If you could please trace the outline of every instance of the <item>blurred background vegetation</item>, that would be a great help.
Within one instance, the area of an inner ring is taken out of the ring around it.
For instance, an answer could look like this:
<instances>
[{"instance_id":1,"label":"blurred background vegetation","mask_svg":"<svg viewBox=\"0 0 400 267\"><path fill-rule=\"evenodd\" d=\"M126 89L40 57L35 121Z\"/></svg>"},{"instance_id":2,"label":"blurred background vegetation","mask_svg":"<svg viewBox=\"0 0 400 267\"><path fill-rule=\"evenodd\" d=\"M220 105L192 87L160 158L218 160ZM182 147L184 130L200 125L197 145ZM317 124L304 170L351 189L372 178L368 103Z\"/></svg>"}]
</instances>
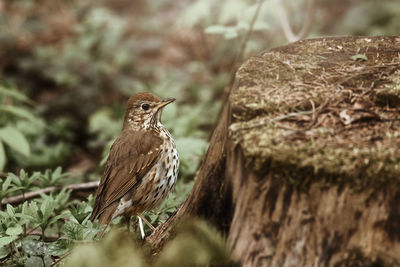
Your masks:
<instances>
[{"instance_id":1,"label":"blurred background vegetation","mask_svg":"<svg viewBox=\"0 0 400 267\"><path fill-rule=\"evenodd\" d=\"M34 191L46 186L88 182L100 179L109 147L120 132L126 100L135 92L150 91L161 97L174 97L178 100L164 110L163 122L175 138L181 161L179 182L175 191L158 210L147 215L156 224L166 219L183 200L191 189L197 167L207 147L208 139L217 120L224 94L227 89L244 40L259 2L244 0L215 1L211 0L71 0L67 1L45 0L0 0L0 168L2 179L1 199L12 195ZM400 4L398 0L315 0L312 12L313 21L307 37L315 37L333 35L400 35ZM269 48L287 43L287 39L282 30L275 0L264 0L243 53L243 59ZM80 225L90 212L90 204L77 202L70 206L53 196L52 202L43 195L32 208L33 214L42 208L51 210L50 218L56 218L56 210L63 211L68 210ZM305 0L294 1L284 0L283 6L293 31L299 31L308 15ZM31 226L22 216L20 221L7 221L3 215L3 234L0 230L0 239L21 234L17 225L22 225L24 231ZM52 224L45 224L44 230L57 227L59 234L73 226L60 225L55 221L63 219L58 217ZM16 233L5 233L9 226L17 227ZM92 225L87 226L89 239L93 239ZM29 214L21 206L17 206L20 212ZM0 257L10 257L7 249ZM64 239L64 244L75 238ZM10 206L6 212L13 214ZM68 200L69 191L64 191Z\"/></svg>"}]
</instances>

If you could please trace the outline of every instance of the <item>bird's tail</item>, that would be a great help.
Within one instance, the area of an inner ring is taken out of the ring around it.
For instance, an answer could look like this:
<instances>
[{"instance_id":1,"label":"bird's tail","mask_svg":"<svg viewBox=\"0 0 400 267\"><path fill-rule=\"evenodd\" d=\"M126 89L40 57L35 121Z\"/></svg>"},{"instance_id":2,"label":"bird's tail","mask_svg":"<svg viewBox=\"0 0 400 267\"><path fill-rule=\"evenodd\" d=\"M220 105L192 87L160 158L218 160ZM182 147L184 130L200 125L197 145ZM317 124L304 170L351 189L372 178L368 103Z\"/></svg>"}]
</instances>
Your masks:
<instances>
[{"instance_id":1,"label":"bird's tail","mask_svg":"<svg viewBox=\"0 0 400 267\"><path fill-rule=\"evenodd\" d=\"M97 218L99 218L99 224L109 224L112 219L113 219L113 215L118 205L118 202L115 202L109 206L104 210L100 212L98 206L95 205L95 206L89 220L93 221Z\"/></svg>"}]
</instances>

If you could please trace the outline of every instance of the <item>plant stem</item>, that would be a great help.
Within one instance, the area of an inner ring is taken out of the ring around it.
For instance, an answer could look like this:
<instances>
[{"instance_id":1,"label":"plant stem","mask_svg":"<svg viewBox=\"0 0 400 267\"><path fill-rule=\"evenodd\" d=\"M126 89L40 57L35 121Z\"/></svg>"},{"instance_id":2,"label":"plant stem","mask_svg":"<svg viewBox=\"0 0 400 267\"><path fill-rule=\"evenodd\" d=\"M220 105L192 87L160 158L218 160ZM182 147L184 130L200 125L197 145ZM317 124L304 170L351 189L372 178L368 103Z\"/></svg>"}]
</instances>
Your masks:
<instances>
[{"instance_id":1,"label":"plant stem","mask_svg":"<svg viewBox=\"0 0 400 267\"><path fill-rule=\"evenodd\" d=\"M42 231L42 235L41 239L42 237L42 242L44 242L45 230L46 228L45 227L41 227Z\"/></svg>"},{"instance_id":2,"label":"plant stem","mask_svg":"<svg viewBox=\"0 0 400 267\"><path fill-rule=\"evenodd\" d=\"M236 66L237 64L241 62L242 59L246 49L247 44L253 31L254 25L258 17L262 6L264 2L264 0L258 0L257 7L255 12L251 20L249 29L244 37L240 50L235 59L232 68L233 71L235 71L237 67Z\"/></svg>"},{"instance_id":3,"label":"plant stem","mask_svg":"<svg viewBox=\"0 0 400 267\"><path fill-rule=\"evenodd\" d=\"M18 250L18 249L15 244L15 241L14 241L11 243L13 248L14 248L15 252L15 253L19 258L21 256Z\"/></svg>"}]
</instances>

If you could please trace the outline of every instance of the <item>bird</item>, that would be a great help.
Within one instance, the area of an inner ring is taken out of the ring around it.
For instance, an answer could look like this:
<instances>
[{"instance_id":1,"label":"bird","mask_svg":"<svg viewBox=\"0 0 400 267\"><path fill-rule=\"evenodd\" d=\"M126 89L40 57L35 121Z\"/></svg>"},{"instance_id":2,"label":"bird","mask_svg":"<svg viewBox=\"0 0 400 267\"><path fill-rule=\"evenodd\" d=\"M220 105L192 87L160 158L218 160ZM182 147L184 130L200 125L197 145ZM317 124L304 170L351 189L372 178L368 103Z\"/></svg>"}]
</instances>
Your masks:
<instances>
[{"instance_id":1,"label":"bird","mask_svg":"<svg viewBox=\"0 0 400 267\"><path fill-rule=\"evenodd\" d=\"M131 96L127 103L123 125L120 135L111 146L104 173L99 184L90 220L99 219L99 225L108 224L115 218L119 216L125 216L128 229L131 216L137 215L141 226L142 238L144 238L143 226L140 219L144 220L153 231L154 227L143 217L142 212L151 210L160 205L172 190L177 180L179 167L179 158L174 139L161 122L162 111L165 106L175 101L175 98L162 99L149 92L140 92Z\"/></svg>"}]
</instances>

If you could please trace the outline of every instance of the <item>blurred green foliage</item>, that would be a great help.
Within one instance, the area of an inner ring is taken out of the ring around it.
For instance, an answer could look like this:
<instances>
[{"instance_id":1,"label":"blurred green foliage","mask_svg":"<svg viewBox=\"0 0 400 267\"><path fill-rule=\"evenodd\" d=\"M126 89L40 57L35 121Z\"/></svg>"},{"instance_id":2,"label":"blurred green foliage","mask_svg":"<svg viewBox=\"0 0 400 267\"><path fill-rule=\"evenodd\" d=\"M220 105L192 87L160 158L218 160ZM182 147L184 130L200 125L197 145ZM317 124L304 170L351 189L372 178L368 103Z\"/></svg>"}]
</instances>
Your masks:
<instances>
[{"instance_id":1,"label":"blurred green foliage","mask_svg":"<svg viewBox=\"0 0 400 267\"><path fill-rule=\"evenodd\" d=\"M129 47L130 39L122 39L127 33L127 22L115 14L110 10L103 7L95 6L82 13L79 23L74 24L71 29L72 33L63 40L62 47L55 46L51 44L38 46L33 49L31 56L21 62L21 67L26 71L40 72L39 74L44 78L52 81L58 86L70 88L74 96L78 96L83 100L89 100L100 92L114 89L129 90L132 88L130 72L134 63L134 53Z\"/></svg>"},{"instance_id":2,"label":"blurred green foliage","mask_svg":"<svg viewBox=\"0 0 400 267\"><path fill-rule=\"evenodd\" d=\"M356 5L345 15L343 20L336 25L336 31L341 32L346 32L353 35L400 35L400 3L396 1L385 0L379 1L374 1L370 0L368 1L363 1Z\"/></svg>"},{"instance_id":3,"label":"blurred green foliage","mask_svg":"<svg viewBox=\"0 0 400 267\"><path fill-rule=\"evenodd\" d=\"M29 98L14 87L4 82L0 86L0 171L5 169L7 162L15 166L26 167L46 167L53 166L62 162L69 153L69 145L63 142L59 142L56 144L49 144L46 140L57 126L53 124L46 126L45 122L33 107L33 103Z\"/></svg>"},{"instance_id":4,"label":"blurred green foliage","mask_svg":"<svg viewBox=\"0 0 400 267\"><path fill-rule=\"evenodd\" d=\"M10 155L6 156L6 150L5 145L12 150L12 152L21 154L26 157L29 157L31 153L31 149L28 141L26 137L17 127L15 122L19 120L26 120L35 123L40 123L39 119L32 115L32 110L29 109L23 106L24 103L30 103L29 99L23 94L14 88L7 87L0 84L0 127L0 171L3 170Z\"/></svg>"},{"instance_id":5,"label":"blurred green foliage","mask_svg":"<svg viewBox=\"0 0 400 267\"><path fill-rule=\"evenodd\" d=\"M164 250L157 256L150 256L146 250L138 246L131 238L127 237L126 233L119 230L111 231L101 242L93 244L84 244L76 247L66 261L66 266L82 267L101 266L114 266L118 267L129 266L155 266L159 267L178 266L205 266L209 264L219 266L228 266L231 261L230 252L222 236L211 226L204 221L193 219L187 219L185 223L179 225L175 231L178 233L166 246Z\"/></svg>"}]
</instances>

